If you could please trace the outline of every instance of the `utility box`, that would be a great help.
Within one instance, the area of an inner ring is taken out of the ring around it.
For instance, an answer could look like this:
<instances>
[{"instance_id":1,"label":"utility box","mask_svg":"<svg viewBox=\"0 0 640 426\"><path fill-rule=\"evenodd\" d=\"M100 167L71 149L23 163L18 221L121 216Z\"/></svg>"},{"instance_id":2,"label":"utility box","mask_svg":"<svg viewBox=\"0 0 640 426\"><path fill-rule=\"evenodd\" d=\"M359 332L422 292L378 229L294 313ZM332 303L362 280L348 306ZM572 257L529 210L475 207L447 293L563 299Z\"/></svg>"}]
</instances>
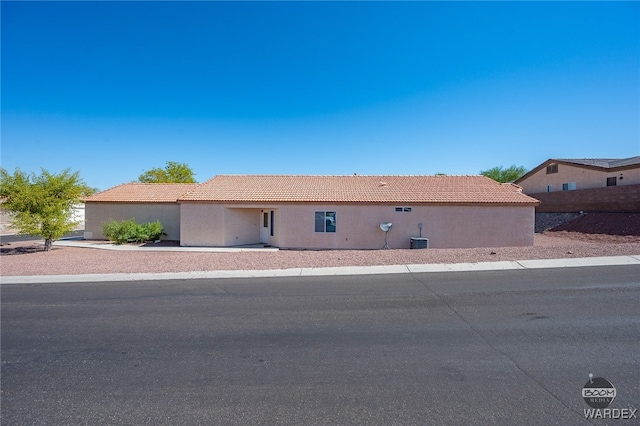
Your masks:
<instances>
[{"instance_id":1,"label":"utility box","mask_svg":"<svg viewBox=\"0 0 640 426\"><path fill-rule=\"evenodd\" d=\"M427 238L411 237L410 242L410 249L425 249L429 248L429 239Z\"/></svg>"}]
</instances>

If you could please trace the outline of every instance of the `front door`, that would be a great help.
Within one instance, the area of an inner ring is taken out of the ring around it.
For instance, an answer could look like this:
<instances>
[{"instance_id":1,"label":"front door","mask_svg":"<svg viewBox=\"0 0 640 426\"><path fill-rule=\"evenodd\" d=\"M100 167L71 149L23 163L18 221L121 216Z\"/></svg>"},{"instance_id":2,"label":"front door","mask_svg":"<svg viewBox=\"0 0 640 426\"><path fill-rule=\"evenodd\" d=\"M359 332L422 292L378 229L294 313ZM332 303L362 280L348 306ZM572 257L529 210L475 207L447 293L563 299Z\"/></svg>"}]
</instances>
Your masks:
<instances>
[{"instance_id":1,"label":"front door","mask_svg":"<svg viewBox=\"0 0 640 426\"><path fill-rule=\"evenodd\" d=\"M270 228L270 222L269 211L261 210L260 215L260 242L263 243L268 244L269 240Z\"/></svg>"}]
</instances>

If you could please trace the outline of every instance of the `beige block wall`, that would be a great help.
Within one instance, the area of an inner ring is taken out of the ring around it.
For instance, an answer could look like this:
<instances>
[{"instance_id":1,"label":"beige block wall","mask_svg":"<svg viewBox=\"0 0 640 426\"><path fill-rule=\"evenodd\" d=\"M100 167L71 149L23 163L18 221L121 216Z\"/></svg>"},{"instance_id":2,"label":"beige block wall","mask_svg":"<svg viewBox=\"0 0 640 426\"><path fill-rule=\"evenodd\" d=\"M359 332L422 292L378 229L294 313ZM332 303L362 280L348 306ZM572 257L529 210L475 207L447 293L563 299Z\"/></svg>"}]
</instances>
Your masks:
<instances>
[{"instance_id":1,"label":"beige block wall","mask_svg":"<svg viewBox=\"0 0 640 426\"><path fill-rule=\"evenodd\" d=\"M584 189L606 187L606 181L608 177L617 177L617 186L636 184L640 184L640 168L624 170L616 172L608 172L571 166L563 164L558 164L558 173L546 174L546 168L542 169L519 184L523 188L523 192L527 194L531 194L547 192L547 185L553 185L553 192L562 191L562 183L576 182L576 189ZM619 179L622 175L623 179Z\"/></svg>"},{"instance_id":2,"label":"beige block wall","mask_svg":"<svg viewBox=\"0 0 640 426\"><path fill-rule=\"evenodd\" d=\"M320 205L304 204L259 206L255 205L225 207L221 205L183 203L182 207L181 244L187 246L220 246L257 243L260 239L261 210L274 211L274 236L269 238L269 244L282 248L334 249L381 249L384 245L384 233L379 227L380 222L392 222L393 226L388 235L389 248L410 248L410 237L419 237L418 223L423 223L422 237L429 238L430 248L524 246L533 245L534 206L428 206L410 205L412 212L396 212L394 207L405 207L398 205L356 205L348 204ZM314 232L316 211L336 211L337 232L333 233L318 233Z\"/></svg>"},{"instance_id":3,"label":"beige block wall","mask_svg":"<svg viewBox=\"0 0 640 426\"><path fill-rule=\"evenodd\" d=\"M164 231L167 235L162 237L162 239L169 240L180 240L180 205L176 203L97 203L87 202L85 205L85 239L106 239L102 232L102 224L111 220L121 221L133 218L139 223L149 222L159 220L163 225Z\"/></svg>"}]
</instances>

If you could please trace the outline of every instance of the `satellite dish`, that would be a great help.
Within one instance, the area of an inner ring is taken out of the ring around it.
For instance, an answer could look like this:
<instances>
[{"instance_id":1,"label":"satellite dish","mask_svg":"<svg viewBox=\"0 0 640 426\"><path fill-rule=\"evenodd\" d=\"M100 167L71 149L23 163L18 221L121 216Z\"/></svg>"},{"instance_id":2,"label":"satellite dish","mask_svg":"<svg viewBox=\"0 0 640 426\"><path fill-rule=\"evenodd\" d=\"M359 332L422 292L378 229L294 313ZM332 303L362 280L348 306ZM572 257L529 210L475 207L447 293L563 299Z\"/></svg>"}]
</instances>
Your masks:
<instances>
[{"instance_id":1,"label":"satellite dish","mask_svg":"<svg viewBox=\"0 0 640 426\"><path fill-rule=\"evenodd\" d=\"M387 238L389 230L392 228L392 223L390 222L384 222L379 224L380 228L380 229L384 231L385 233L385 243L383 247L383 249L389 249L388 243L387 242Z\"/></svg>"}]
</instances>

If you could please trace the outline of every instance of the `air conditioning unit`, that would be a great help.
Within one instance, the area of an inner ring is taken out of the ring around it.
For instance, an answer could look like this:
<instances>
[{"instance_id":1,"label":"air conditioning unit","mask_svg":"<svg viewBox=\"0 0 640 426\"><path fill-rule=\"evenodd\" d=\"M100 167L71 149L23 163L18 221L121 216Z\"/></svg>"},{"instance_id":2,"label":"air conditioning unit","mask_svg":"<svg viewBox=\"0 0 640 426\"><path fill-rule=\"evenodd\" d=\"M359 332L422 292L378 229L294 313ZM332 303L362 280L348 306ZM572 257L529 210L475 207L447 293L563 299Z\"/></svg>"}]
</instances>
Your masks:
<instances>
[{"instance_id":1,"label":"air conditioning unit","mask_svg":"<svg viewBox=\"0 0 640 426\"><path fill-rule=\"evenodd\" d=\"M429 239L427 238L415 237L411 237L410 242L410 249L428 249L429 247Z\"/></svg>"}]
</instances>

